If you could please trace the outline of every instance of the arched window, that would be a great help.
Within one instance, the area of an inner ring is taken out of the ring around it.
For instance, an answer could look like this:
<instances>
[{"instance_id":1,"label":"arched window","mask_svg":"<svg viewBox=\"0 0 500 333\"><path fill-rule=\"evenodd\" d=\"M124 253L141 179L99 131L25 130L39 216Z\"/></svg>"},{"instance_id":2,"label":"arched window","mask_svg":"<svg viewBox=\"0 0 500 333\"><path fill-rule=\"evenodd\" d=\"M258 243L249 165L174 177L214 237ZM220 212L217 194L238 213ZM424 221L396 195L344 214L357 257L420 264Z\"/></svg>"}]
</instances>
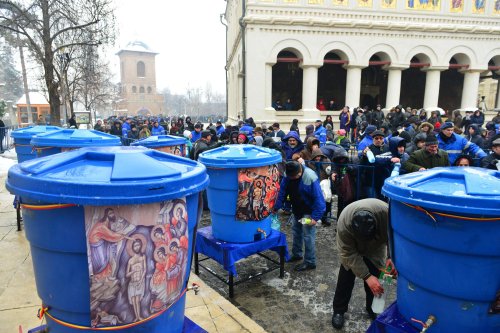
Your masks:
<instances>
[{"instance_id":1,"label":"arched window","mask_svg":"<svg viewBox=\"0 0 500 333\"><path fill-rule=\"evenodd\" d=\"M143 86L142 85L139 89L139 93L143 93L141 94L145 93L145 90Z\"/></svg>"},{"instance_id":2,"label":"arched window","mask_svg":"<svg viewBox=\"0 0 500 333\"><path fill-rule=\"evenodd\" d=\"M144 62L140 61L137 64L137 76L140 77L145 77L145 66Z\"/></svg>"},{"instance_id":3,"label":"arched window","mask_svg":"<svg viewBox=\"0 0 500 333\"><path fill-rule=\"evenodd\" d=\"M133 93L137 93L137 87L136 86L132 86L132 91Z\"/></svg>"},{"instance_id":4,"label":"arched window","mask_svg":"<svg viewBox=\"0 0 500 333\"><path fill-rule=\"evenodd\" d=\"M147 88L147 93L150 94L152 93L152 89L149 85Z\"/></svg>"}]
</instances>

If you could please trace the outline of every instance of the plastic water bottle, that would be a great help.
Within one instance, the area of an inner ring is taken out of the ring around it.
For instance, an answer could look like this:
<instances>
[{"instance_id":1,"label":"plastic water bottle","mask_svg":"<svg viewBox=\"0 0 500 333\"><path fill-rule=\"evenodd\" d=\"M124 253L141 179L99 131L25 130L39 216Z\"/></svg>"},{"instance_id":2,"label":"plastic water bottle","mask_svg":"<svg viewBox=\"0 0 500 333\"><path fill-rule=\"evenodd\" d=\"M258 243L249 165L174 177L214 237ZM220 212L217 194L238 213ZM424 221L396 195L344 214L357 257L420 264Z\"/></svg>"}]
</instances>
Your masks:
<instances>
[{"instance_id":1,"label":"plastic water bottle","mask_svg":"<svg viewBox=\"0 0 500 333\"><path fill-rule=\"evenodd\" d=\"M309 215L304 215L302 219L299 220L301 224L306 225L310 225L312 221L312 217ZM321 220L317 220L315 226L318 227L322 224Z\"/></svg>"},{"instance_id":2,"label":"plastic water bottle","mask_svg":"<svg viewBox=\"0 0 500 333\"><path fill-rule=\"evenodd\" d=\"M277 215L278 214L272 214L271 217L271 228L274 230L280 231L280 221Z\"/></svg>"},{"instance_id":3,"label":"plastic water bottle","mask_svg":"<svg viewBox=\"0 0 500 333\"><path fill-rule=\"evenodd\" d=\"M385 307L385 303L387 291L385 291L382 294L374 297L371 308L374 313L379 314L383 312ZM380 284L381 284L384 288L385 284L383 279L379 279Z\"/></svg>"},{"instance_id":4,"label":"plastic water bottle","mask_svg":"<svg viewBox=\"0 0 500 333\"><path fill-rule=\"evenodd\" d=\"M312 221L312 219L310 215L305 215L298 221L302 224L305 225L309 225Z\"/></svg>"},{"instance_id":5,"label":"plastic water bottle","mask_svg":"<svg viewBox=\"0 0 500 333\"><path fill-rule=\"evenodd\" d=\"M398 176L400 172L401 163L397 162L399 163L394 163L394 166L390 176L392 177L394 176Z\"/></svg>"},{"instance_id":6,"label":"plastic water bottle","mask_svg":"<svg viewBox=\"0 0 500 333\"><path fill-rule=\"evenodd\" d=\"M372 151L370 150L368 150L366 155L368 159L369 163L374 163L375 161L375 157Z\"/></svg>"},{"instance_id":7,"label":"plastic water bottle","mask_svg":"<svg viewBox=\"0 0 500 333\"><path fill-rule=\"evenodd\" d=\"M387 295L389 289L393 282L391 276L386 274L385 275L382 271L379 278L379 282L384 289L384 293L380 295L374 297L372 304L372 311L377 314L379 314L383 312L385 308L386 295ZM388 270L389 266L386 270L387 272Z\"/></svg>"}]
</instances>

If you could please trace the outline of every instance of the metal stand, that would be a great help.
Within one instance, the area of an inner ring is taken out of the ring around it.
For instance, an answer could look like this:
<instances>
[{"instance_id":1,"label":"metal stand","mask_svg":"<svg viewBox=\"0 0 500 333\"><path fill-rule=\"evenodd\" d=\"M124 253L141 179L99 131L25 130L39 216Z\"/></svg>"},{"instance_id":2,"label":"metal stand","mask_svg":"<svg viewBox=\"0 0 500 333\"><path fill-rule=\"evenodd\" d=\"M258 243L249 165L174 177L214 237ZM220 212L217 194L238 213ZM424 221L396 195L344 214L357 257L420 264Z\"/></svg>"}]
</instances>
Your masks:
<instances>
[{"instance_id":1,"label":"metal stand","mask_svg":"<svg viewBox=\"0 0 500 333\"><path fill-rule=\"evenodd\" d=\"M195 270L195 274L200 275L199 267L201 267L218 279L224 283L229 286L229 297L232 298L234 297L234 286L239 284L250 280L263 275L279 268L280 272L279 277L284 278L285 255L285 246L281 246L279 252L279 261L277 261L264 254L260 252L254 254L258 255L275 264L274 266L266 269L254 275L251 275L245 278L242 278L235 281L233 273L229 271L227 279L216 272L210 268L206 266L201 264L200 262L208 260L214 260L209 257L202 258L204 259L199 259L199 253L195 252L194 256Z\"/></svg>"}]
</instances>

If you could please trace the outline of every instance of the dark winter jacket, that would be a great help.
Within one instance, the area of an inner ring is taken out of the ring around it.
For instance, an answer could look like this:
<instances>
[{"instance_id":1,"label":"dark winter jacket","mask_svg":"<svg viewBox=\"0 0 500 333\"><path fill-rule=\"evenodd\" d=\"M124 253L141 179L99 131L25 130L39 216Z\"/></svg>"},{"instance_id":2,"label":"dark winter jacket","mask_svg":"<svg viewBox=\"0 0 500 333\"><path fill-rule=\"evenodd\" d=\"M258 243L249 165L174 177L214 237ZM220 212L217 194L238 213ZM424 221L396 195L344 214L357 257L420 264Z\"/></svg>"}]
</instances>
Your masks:
<instances>
[{"instance_id":1,"label":"dark winter jacket","mask_svg":"<svg viewBox=\"0 0 500 333\"><path fill-rule=\"evenodd\" d=\"M303 173L300 179L299 192L304 203L307 206L311 209L311 217L316 221L321 219L326 208L326 204L320 187L318 177L314 171L306 167L303 167ZM273 209L278 210L282 207L287 195L287 189L289 181L288 177L285 176L281 182L279 196Z\"/></svg>"},{"instance_id":2,"label":"dark winter jacket","mask_svg":"<svg viewBox=\"0 0 500 333\"><path fill-rule=\"evenodd\" d=\"M448 155L445 150L439 149L437 155L432 155L425 149L420 149L411 154L409 159L403 164L403 168L408 172L414 172L418 171L422 168L429 169L437 167L443 167L450 166Z\"/></svg>"}]
</instances>

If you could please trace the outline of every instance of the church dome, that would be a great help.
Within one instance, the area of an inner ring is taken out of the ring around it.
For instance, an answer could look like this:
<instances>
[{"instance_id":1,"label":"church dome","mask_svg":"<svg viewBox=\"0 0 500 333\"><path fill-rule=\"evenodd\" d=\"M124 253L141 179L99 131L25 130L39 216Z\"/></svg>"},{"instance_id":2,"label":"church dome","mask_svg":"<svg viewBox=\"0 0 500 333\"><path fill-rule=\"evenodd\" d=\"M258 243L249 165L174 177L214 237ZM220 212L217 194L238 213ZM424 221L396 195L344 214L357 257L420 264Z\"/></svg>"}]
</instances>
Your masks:
<instances>
[{"instance_id":1,"label":"church dome","mask_svg":"<svg viewBox=\"0 0 500 333\"><path fill-rule=\"evenodd\" d=\"M155 52L145 43L141 41L137 40L129 42L124 48L122 48L118 53L125 51L126 51L149 53L157 54L157 52Z\"/></svg>"}]
</instances>

